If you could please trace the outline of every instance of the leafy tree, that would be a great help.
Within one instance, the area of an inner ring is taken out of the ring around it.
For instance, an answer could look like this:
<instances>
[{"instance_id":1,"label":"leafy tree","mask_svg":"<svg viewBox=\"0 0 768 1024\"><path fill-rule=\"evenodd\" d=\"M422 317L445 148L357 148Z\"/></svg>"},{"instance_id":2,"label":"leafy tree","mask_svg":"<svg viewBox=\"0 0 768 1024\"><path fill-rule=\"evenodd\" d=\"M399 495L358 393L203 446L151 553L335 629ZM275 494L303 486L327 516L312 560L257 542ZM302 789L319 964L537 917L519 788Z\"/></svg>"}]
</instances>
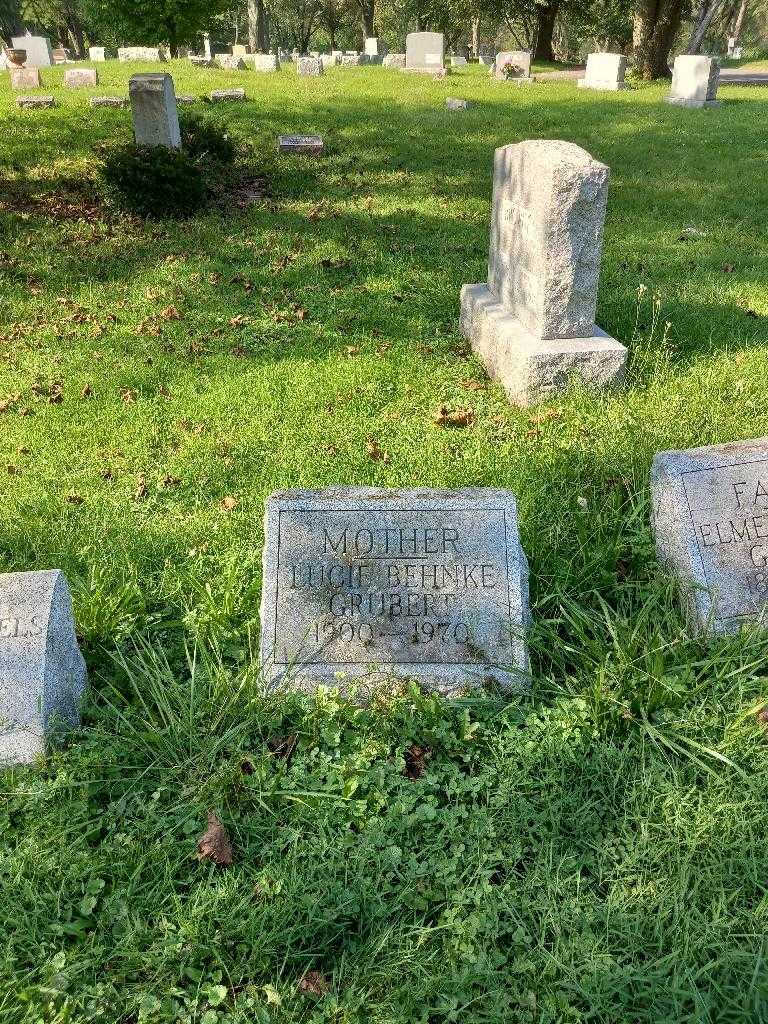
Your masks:
<instances>
[{"instance_id":1,"label":"leafy tree","mask_svg":"<svg viewBox=\"0 0 768 1024\"><path fill-rule=\"evenodd\" d=\"M148 45L167 44L172 55L176 56L180 46L193 44L198 34L206 29L214 17L229 9L232 0L85 0L86 12L99 22L112 23L120 36L135 43Z\"/></svg>"}]
</instances>

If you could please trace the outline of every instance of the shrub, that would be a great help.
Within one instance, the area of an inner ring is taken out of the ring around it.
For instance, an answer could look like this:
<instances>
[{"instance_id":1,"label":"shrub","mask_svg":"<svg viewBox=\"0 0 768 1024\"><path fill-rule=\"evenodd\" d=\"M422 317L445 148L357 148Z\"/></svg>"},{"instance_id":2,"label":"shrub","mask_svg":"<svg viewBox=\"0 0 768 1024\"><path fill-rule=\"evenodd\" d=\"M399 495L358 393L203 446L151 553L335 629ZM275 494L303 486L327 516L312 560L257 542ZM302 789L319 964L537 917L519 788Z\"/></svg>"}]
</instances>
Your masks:
<instances>
[{"instance_id":1,"label":"shrub","mask_svg":"<svg viewBox=\"0 0 768 1024\"><path fill-rule=\"evenodd\" d=\"M100 169L101 182L108 201L120 209L146 217L187 217L198 211L205 204L208 194L207 185L196 162L186 152L160 146L146 147L128 145L115 150L106 157Z\"/></svg>"},{"instance_id":2,"label":"shrub","mask_svg":"<svg viewBox=\"0 0 768 1024\"><path fill-rule=\"evenodd\" d=\"M235 143L222 125L210 117L195 112L184 112L179 118L183 150L195 160L212 159L222 164L233 164L237 152Z\"/></svg>"}]
</instances>

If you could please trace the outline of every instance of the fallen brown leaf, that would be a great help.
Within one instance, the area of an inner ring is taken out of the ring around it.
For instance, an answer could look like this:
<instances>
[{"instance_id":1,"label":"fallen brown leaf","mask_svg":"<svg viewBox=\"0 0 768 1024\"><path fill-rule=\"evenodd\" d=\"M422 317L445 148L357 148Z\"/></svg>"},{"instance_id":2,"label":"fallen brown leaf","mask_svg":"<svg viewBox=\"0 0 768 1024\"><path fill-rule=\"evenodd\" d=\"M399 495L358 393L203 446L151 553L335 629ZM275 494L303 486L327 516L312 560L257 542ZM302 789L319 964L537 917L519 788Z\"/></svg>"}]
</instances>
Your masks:
<instances>
[{"instance_id":1,"label":"fallen brown leaf","mask_svg":"<svg viewBox=\"0 0 768 1024\"><path fill-rule=\"evenodd\" d=\"M134 493L134 500L138 501L144 499L147 495L148 492L145 475L140 475L137 480L137 484Z\"/></svg>"},{"instance_id":2,"label":"fallen brown leaf","mask_svg":"<svg viewBox=\"0 0 768 1024\"><path fill-rule=\"evenodd\" d=\"M475 414L473 410L469 408L459 408L455 410L449 410L447 406L441 405L433 420L439 425L455 427L464 427L471 426L475 421Z\"/></svg>"},{"instance_id":3,"label":"fallen brown leaf","mask_svg":"<svg viewBox=\"0 0 768 1024\"><path fill-rule=\"evenodd\" d=\"M318 971L309 971L304 976L299 983L298 987L301 994L312 998L319 999L323 997L329 990L329 984L325 977Z\"/></svg>"},{"instance_id":4,"label":"fallen brown leaf","mask_svg":"<svg viewBox=\"0 0 768 1024\"><path fill-rule=\"evenodd\" d=\"M165 474L161 480L161 485L165 488L176 486L182 482L181 479L170 474Z\"/></svg>"},{"instance_id":5,"label":"fallen brown leaf","mask_svg":"<svg viewBox=\"0 0 768 1024\"><path fill-rule=\"evenodd\" d=\"M275 737L267 739L266 743L269 750L275 757L290 760L298 740L298 737L294 734L282 737Z\"/></svg>"},{"instance_id":6,"label":"fallen brown leaf","mask_svg":"<svg viewBox=\"0 0 768 1024\"><path fill-rule=\"evenodd\" d=\"M170 306L160 311L160 318L167 320L178 320L182 319L182 315L178 309L174 306Z\"/></svg>"},{"instance_id":7,"label":"fallen brown leaf","mask_svg":"<svg viewBox=\"0 0 768 1024\"><path fill-rule=\"evenodd\" d=\"M382 449L377 440L373 438L369 438L366 443L367 452L369 457L374 461L380 461L385 464L390 463L390 457L388 453Z\"/></svg>"},{"instance_id":8,"label":"fallen brown leaf","mask_svg":"<svg viewBox=\"0 0 768 1024\"><path fill-rule=\"evenodd\" d=\"M136 391L132 389L122 389L120 393L122 401L126 404L132 404L136 402L138 396Z\"/></svg>"},{"instance_id":9,"label":"fallen brown leaf","mask_svg":"<svg viewBox=\"0 0 768 1024\"><path fill-rule=\"evenodd\" d=\"M93 390L90 384L84 386L80 396L84 399L90 399L93 395Z\"/></svg>"},{"instance_id":10,"label":"fallen brown leaf","mask_svg":"<svg viewBox=\"0 0 768 1024\"><path fill-rule=\"evenodd\" d=\"M65 501L69 504L75 505L79 505L83 503L85 499L81 496L75 493L71 493L66 496Z\"/></svg>"},{"instance_id":11,"label":"fallen brown leaf","mask_svg":"<svg viewBox=\"0 0 768 1024\"><path fill-rule=\"evenodd\" d=\"M196 856L199 861L210 860L218 866L223 867L231 865L233 861L233 850L227 832L214 811L208 811L208 827L198 842Z\"/></svg>"},{"instance_id":12,"label":"fallen brown leaf","mask_svg":"<svg viewBox=\"0 0 768 1024\"><path fill-rule=\"evenodd\" d=\"M465 389L475 391L482 391L487 389L488 385L487 381L468 379L459 382L460 386Z\"/></svg>"},{"instance_id":13,"label":"fallen brown leaf","mask_svg":"<svg viewBox=\"0 0 768 1024\"><path fill-rule=\"evenodd\" d=\"M222 508L227 511L231 511L237 507L240 501L235 497L230 495L223 498L221 504Z\"/></svg>"}]
</instances>

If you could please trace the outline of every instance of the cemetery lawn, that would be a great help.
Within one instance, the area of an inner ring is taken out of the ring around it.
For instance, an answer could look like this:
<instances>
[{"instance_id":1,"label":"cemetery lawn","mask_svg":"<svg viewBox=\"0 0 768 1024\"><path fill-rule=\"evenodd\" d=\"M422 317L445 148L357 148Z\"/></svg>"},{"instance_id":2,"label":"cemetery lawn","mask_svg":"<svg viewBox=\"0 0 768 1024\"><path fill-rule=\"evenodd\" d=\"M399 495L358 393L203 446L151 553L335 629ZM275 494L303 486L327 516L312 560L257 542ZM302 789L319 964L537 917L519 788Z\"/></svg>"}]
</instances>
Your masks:
<instances>
[{"instance_id":1,"label":"cemetery lawn","mask_svg":"<svg viewBox=\"0 0 768 1024\"><path fill-rule=\"evenodd\" d=\"M253 148L252 175L267 178L271 198L242 209L233 203L182 223L144 223L101 211L91 194L99 148L130 138L130 112L88 108L89 94L126 94L131 66L106 63L98 90L63 90L63 68L43 70L43 91L57 96L57 109L18 113L6 77L1 84L0 571L61 567L69 579L90 680L82 729L37 766L5 772L0 789L0 1017L1 1024L318 1022L392 1024L755 1022L768 1019L768 749L763 719L768 644L757 636L703 643L687 635L671 584L658 570L649 526L648 477L654 452L768 434L768 300L766 91L723 86L717 111L668 107L661 84L617 94L584 93L565 80L520 89L490 82L484 69L465 68L442 83L379 68L337 70L318 80L170 66L180 94L244 84L249 102L210 108ZM533 591L533 675L531 696L448 703L409 692L360 710L330 694L280 700L259 697L256 668L263 501L273 489L337 484L509 487L517 496ZM485 280L492 156L498 145L538 137L570 139L612 168L597 323L632 350L627 384L609 397L573 391L537 411L511 408L456 331L460 285ZM229 868L193 857L209 809L221 816L235 851ZM317 162L273 155L278 133L322 133L328 156ZM471 99L471 110L448 113L446 95ZM465 411L462 428L445 425L441 408Z\"/></svg>"}]
</instances>

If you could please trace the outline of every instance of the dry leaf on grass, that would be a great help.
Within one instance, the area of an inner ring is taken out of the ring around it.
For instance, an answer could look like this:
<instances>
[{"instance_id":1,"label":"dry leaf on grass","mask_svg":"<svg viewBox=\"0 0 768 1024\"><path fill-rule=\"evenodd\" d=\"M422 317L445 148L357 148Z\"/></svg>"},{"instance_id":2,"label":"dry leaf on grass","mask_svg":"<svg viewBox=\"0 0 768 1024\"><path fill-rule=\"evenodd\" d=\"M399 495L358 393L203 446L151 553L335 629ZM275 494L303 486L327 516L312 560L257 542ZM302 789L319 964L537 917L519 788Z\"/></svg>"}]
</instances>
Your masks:
<instances>
[{"instance_id":1,"label":"dry leaf on grass","mask_svg":"<svg viewBox=\"0 0 768 1024\"><path fill-rule=\"evenodd\" d=\"M370 459L374 461L379 461L385 464L389 464L390 460L390 456L386 451L382 449L377 440L373 438L369 438L366 443L367 452Z\"/></svg>"},{"instance_id":2,"label":"dry leaf on grass","mask_svg":"<svg viewBox=\"0 0 768 1024\"><path fill-rule=\"evenodd\" d=\"M134 494L134 500L138 501L144 499L147 495L148 492L145 475L140 475L137 480L137 483Z\"/></svg>"},{"instance_id":3,"label":"dry leaf on grass","mask_svg":"<svg viewBox=\"0 0 768 1024\"><path fill-rule=\"evenodd\" d=\"M239 502L237 498L233 496L229 495L222 499L221 505L224 510L229 511L233 510L238 506Z\"/></svg>"},{"instance_id":4,"label":"dry leaf on grass","mask_svg":"<svg viewBox=\"0 0 768 1024\"><path fill-rule=\"evenodd\" d=\"M223 867L231 865L233 861L233 850L227 832L215 812L208 811L208 826L205 832L198 842L196 856L199 861L210 860L218 866Z\"/></svg>"},{"instance_id":5,"label":"dry leaf on grass","mask_svg":"<svg viewBox=\"0 0 768 1024\"><path fill-rule=\"evenodd\" d=\"M463 407L455 410L449 410L447 406L441 404L434 418L435 423L442 426L459 427L465 427L473 425L475 421L475 414L472 409Z\"/></svg>"},{"instance_id":6,"label":"dry leaf on grass","mask_svg":"<svg viewBox=\"0 0 768 1024\"><path fill-rule=\"evenodd\" d=\"M304 976L299 983L299 990L303 995L320 1000L328 991L330 986L326 978L319 971L309 971Z\"/></svg>"},{"instance_id":7,"label":"dry leaf on grass","mask_svg":"<svg viewBox=\"0 0 768 1024\"><path fill-rule=\"evenodd\" d=\"M182 315L178 309L174 306L169 306L161 311L160 315L162 319L169 320L178 320L182 319Z\"/></svg>"},{"instance_id":8,"label":"dry leaf on grass","mask_svg":"<svg viewBox=\"0 0 768 1024\"><path fill-rule=\"evenodd\" d=\"M92 388L90 384L86 384L82 390L81 395L82 399L88 399L92 398L94 393Z\"/></svg>"}]
</instances>

